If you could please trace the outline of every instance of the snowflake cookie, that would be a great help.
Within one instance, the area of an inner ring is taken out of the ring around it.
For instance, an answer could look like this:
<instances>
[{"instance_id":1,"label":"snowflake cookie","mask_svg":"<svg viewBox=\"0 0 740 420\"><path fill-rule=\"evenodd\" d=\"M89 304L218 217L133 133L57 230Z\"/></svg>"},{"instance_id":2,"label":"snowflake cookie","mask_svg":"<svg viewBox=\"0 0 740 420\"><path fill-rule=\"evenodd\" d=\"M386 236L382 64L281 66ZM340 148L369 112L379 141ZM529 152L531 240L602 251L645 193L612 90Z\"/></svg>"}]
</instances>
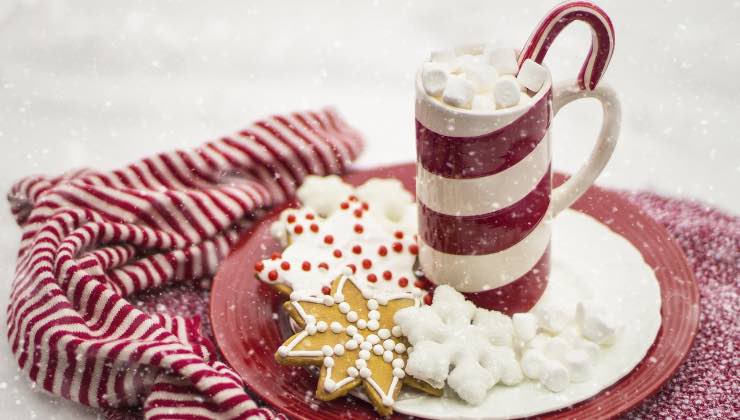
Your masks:
<instances>
[{"instance_id":1,"label":"snowflake cookie","mask_svg":"<svg viewBox=\"0 0 740 420\"><path fill-rule=\"evenodd\" d=\"M432 306L409 306L397 312L394 319L413 348L405 369L408 374L439 389L443 388L445 383L469 404L479 404L484 400L489 390L500 381L506 385L515 385L522 381L523 375L512 346L513 338L513 326L510 318L498 312L478 308L450 286L442 285L435 290Z\"/></svg>"},{"instance_id":2,"label":"snowflake cookie","mask_svg":"<svg viewBox=\"0 0 740 420\"><path fill-rule=\"evenodd\" d=\"M298 209L288 209L282 212L279 219L271 228L272 234L286 246L283 252L256 264L255 268L257 279L276 287L286 294L295 293L316 296L327 293L333 279L337 278L345 268L351 269L356 282L361 290L383 295L407 294L411 297L419 297L426 293L422 288L425 283L416 278L414 271L418 248L414 234L402 229L392 230L393 224L389 220L411 199L398 192L402 187L388 180L371 180L354 191L341 181L320 179L307 180L299 196L304 196L318 188L317 183L325 186L327 193L321 199L309 198L320 194L316 192L303 199L320 208L320 212L307 205ZM401 201L401 207L396 207L382 200L364 201L352 193L337 201L337 194L347 192L363 193L367 197L377 197L385 189L389 196ZM377 214L372 213L376 207L381 207Z\"/></svg>"},{"instance_id":3,"label":"snowflake cookie","mask_svg":"<svg viewBox=\"0 0 740 420\"><path fill-rule=\"evenodd\" d=\"M407 358L407 342L401 333L401 328L393 323L394 315L400 309L418 307L419 300L405 296L377 297L359 290L350 270L346 270L343 274L335 279L328 295L317 296L293 295L284 307L298 326L298 331L279 347L275 357L278 362L289 365L320 365L320 372L316 395L321 400L332 400L346 394L362 383L365 392L379 414L384 416L392 413L395 401L404 383L437 396L440 392L424 383L407 376L404 370Z\"/></svg>"}]
</instances>

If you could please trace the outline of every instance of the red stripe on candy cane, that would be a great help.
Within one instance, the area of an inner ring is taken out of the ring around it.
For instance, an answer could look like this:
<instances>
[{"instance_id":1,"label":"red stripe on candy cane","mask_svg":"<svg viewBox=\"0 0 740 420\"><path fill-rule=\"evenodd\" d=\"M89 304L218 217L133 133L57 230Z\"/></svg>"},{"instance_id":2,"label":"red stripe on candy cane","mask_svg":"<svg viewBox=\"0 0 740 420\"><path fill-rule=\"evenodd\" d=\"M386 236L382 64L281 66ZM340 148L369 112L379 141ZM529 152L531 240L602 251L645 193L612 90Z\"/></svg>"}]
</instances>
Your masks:
<instances>
[{"instance_id":1,"label":"red stripe on candy cane","mask_svg":"<svg viewBox=\"0 0 740 420\"><path fill-rule=\"evenodd\" d=\"M545 18L541 21L524 46L520 55L518 63L520 69L525 60L530 59L541 64L549 48L562 30L574 21L582 21L590 26L592 33L592 44L586 59L578 75L578 84L582 89L591 90L596 87L608 65L614 50L615 42L614 28L607 14L599 7L589 2L576 1L562 4L551 10Z\"/></svg>"}]
</instances>

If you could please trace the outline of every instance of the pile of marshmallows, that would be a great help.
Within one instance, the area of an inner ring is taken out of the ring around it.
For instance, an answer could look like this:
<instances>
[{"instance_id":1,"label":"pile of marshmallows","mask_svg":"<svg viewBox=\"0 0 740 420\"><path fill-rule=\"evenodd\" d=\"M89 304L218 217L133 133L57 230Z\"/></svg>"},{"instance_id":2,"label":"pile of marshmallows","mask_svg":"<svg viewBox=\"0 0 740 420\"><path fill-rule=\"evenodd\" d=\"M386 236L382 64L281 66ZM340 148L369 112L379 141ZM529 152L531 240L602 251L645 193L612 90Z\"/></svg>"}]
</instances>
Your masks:
<instances>
[{"instance_id":1,"label":"pile of marshmallows","mask_svg":"<svg viewBox=\"0 0 740 420\"><path fill-rule=\"evenodd\" d=\"M467 53L457 54L453 51L441 51L432 53L430 61L424 63L421 75L421 82L427 94L453 107L481 111L493 111L528 103L530 99L542 86L547 78L547 69L528 58L519 70L516 51L509 48L494 48L486 45L478 54Z\"/></svg>"},{"instance_id":2,"label":"pile of marshmallows","mask_svg":"<svg viewBox=\"0 0 740 420\"><path fill-rule=\"evenodd\" d=\"M582 301L577 304L575 318L560 308L552 307L541 309L534 312L513 314L512 322L520 356L520 366L525 376L541 383L552 392L561 392L572 382L583 382L591 377L593 367L603 346L612 346L623 328L601 310L601 305L594 301Z\"/></svg>"}]
</instances>

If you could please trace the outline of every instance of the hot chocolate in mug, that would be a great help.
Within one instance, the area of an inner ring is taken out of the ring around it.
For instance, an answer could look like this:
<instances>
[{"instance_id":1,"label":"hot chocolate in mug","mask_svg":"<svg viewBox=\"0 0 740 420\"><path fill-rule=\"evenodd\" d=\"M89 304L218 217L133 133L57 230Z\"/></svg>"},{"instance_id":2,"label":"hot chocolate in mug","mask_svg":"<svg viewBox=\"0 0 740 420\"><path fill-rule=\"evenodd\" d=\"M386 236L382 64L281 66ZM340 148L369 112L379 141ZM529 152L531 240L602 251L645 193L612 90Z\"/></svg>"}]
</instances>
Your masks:
<instances>
[{"instance_id":1,"label":"hot chocolate in mug","mask_svg":"<svg viewBox=\"0 0 740 420\"><path fill-rule=\"evenodd\" d=\"M420 71L416 83L417 196L419 210L420 266L426 277L435 284L450 284L479 306L508 313L525 312L535 305L546 288L549 272L551 220L580 197L596 179L611 156L619 133L620 107L614 89L597 82L607 65L613 49L613 31L606 15L594 17L594 9L587 12L567 10L553 17L556 27L544 20L519 55L519 65L527 58L541 62L549 44L560 29L573 20L585 20L594 32L592 49L577 80L553 85L548 71L543 85L528 103L500 110L479 111L456 108L428 95L422 84ZM550 122L566 104L581 98L595 98L602 104L603 122L592 153L581 169L561 186L552 189Z\"/></svg>"}]
</instances>

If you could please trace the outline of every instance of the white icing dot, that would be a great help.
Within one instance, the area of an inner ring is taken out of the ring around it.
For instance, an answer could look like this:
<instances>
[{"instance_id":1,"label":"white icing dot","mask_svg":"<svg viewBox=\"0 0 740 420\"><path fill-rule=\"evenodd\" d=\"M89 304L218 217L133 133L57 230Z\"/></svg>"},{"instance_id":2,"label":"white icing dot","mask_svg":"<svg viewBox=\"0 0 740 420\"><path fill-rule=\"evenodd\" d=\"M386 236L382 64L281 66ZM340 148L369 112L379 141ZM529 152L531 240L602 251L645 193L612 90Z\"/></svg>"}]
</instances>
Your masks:
<instances>
[{"instance_id":1,"label":"white icing dot","mask_svg":"<svg viewBox=\"0 0 740 420\"><path fill-rule=\"evenodd\" d=\"M332 296L328 295L324 295L324 296L322 299L323 304L326 306L330 306L334 305L334 299Z\"/></svg>"},{"instance_id":2,"label":"white icing dot","mask_svg":"<svg viewBox=\"0 0 740 420\"><path fill-rule=\"evenodd\" d=\"M278 349L278 354L282 357L287 357L290 351L287 346L280 346Z\"/></svg>"},{"instance_id":3,"label":"white icing dot","mask_svg":"<svg viewBox=\"0 0 740 420\"><path fill-rule=\"evenodd\" d=\"M367 301L367 305L368 309L373 310L379 309L378 308L378 301L375 299L370 299Z\"/></svg>"},{"instance_id":4,"label":"white icing dot","mask_svg":"<svg viewBox=\"0 0 740 420\"><path fill-rule=\"evenodd\" d=\"M374 320L379 320L380 318L380 312L376 310L371 310L368 315L369 319Z\"/></svg>"},{"instance_id":5,"label":"white icing dot","mask_svg":"<svg viewBox=\"0 0 740 420\"><path fill-rule=\"evenodd\" d=\"M384 297L377 297L376 300L380 303L378 304L384 305L384 306L388 304L388 299Z\"/></svg>"},{"instance_id":6,"label":"white icing dot","mask_svg":"<svg viewBox=\"0 0 740 420\"><path fill-rule=\"evenodd\" d=\"M390 339L383 341L383 346L386 350L390 350L391 351L394 349L395 345L396 344L394 340Z\"/></svg>"},{"instance_id":7,"label":"white icing dot","mask_svg":"<svg viewBox=\"0 0 740 420\"><path fill-rule=\"evenodd\" d=\"M336 344L333 349L335 355L340 356L341 356L345 353L345 349L343 345L341 344Z\"/></svg>"},{"instance_id":8,"label":"white icing dot","mask_svg":"<svg viewBox=\"0 0 740 420\"><path fill-rule=\"evenodd\" d=\"M322 346L321 350L324 356L331 356L333 355L333 351L332 347L328 345L323 345L325 346Z\"/></svg>"},{"instance_id":9,"label":"white icing dot","mask_svg":"<svg viewBox=\"0 0 740 420\"><path fill-rule=\"evenodd\" d=\"M365 337L360 334L355 334L352 339L357 343L359 344L363 342Z\"/></svg>"},{"instance_id":10,"label":"white icing dot","mask_svg":"<svg viewBox=\"0 0 740 420\"><path fill-rule=\"evenodd\" d=\"M380 344L376 344L372 349L374 354L378 355L379 356L383 354L384 352L384 348Z\"/></svg>"},{"instance_id":11,"label":"white icing dot","mask_svg":"<svg viewBox=\"0 0 740 420\"><path fill-rule=\"evenodd\" d=\"M368 351L372 349L373 345L372 343L368 341L364 341L360 346L360 349Z\"/></svg>"},{"instance_id":12,"label":"white icing dot","mask_svg":"<svg viewBox=\"0 0 740 420\"><path fill-rule=\"evenodd\" d=\"M342 293L338 292L334 295L334 298L335 302L339 303L344 301L344 296Z\"/></svg>"},{"instance_id":13,"label":"white icing dot","mask_svg":"<svg viewBox=\"0 0 740 420\"><path fill-rule=\"evenodd\" d=\"M324 366L328 368L330 368L334 366L334 359L331 357L325 357L323 363Z\"/></svg>"},{"instance_id":14,"label":"white icing dot","mask_svg":"<svg viewBox=\"0 0 740 420\"><path fill-rule=\"evenodd\" d=\"M336 389L336 383L332 380L327 378L324 382L324 388L326 392L330 393L335 391Z\"/></svg>"},{"instance_id":15,"label":"white icing dot","mask_svg":"<svg viewBox=\"0 0 740 420\"><path fill-rule=\"evenodd\" d=\"M356 323L358 328L360 329L364 329L367 328L367 321L363 319L358 319Z\"/></svg>"},{"instance_id":16,"label":"white icing dot","mask_svg":"<svg viewBox=\"0 0 740 420\"><path fill-rule=\"evenodd\" d=\"M386 396L382 398L382 404L387 407L393 406L394 402L394 400L390 397Z\"/></svg>"},{"instance_id":17,"label":"white icing dot","mask_svg":"<svg viewBox=\"0 0 740 420\"><path fill-rule=\"evenodd\" d=\"M386 339L390 338L391 334L390 330L383 328L378 331L378 335L380 338L385 340Z\"/></svg>"},{"instance_id":18,"label":"white icing dot","mask_svg":"<svg viewBox=\"0 0 740 420\"><path fill-rule=\"evenodd\" d=\"M337 334L342 332L344 328L339 322L335 321L334 321L330 323L330 328L333 333Z\"/></svg>"},{"instance_id":19,"label":"white icing dot","mask_svg":"<svg viewBox=\"0 0 740 420\"><path fill-rule=\"evenodd\" d=\"M346 277L351 277L353 273L351 268L345 266L342 270L342 275Z\"/></svg>"},{"instance_id":20,"label":"white icing dot","mask_svg":"<svg viewBox=\"0 0 740 420\"><path fill-rule=\"evenodd\" d=\"M379 321L374 319L370 319L372 320L368 321L367 326L369 330L374 331L378 330L379 326Z\"/></svg>"},{"instance_id":21,"label":"white icing dot","mask_svg":"<svg viewBox=\"0 0 740 420\"><path fill-rule=\"evenodd\" d=\"M344 314L347 314L350 310L351 309L349 303L345 302L341 302L338 306L339 311Z\"/></svg>"},{"instance_id":22,"label":"white icing dot","mask_svg":"<svg viewBox=\"0 0 740 420\"><path fill-rule=\"evenodd\" d=\"M310 335L315 335L317 331L317 327L316 324L307 324L306 329L305 327L306 332Z\"/></svg>"},{"instance_id":23,"label":"white icing dot","mask_svg":"<svg viewBox=\"0 0 740 420\"><path fill-rule=\"evenodd\" d=\"M405 364L404 360L400 358L397 358L393 360L392 364L393 368L399 368L399 369L403 368Z\"/></svg>"},{"instance_id":24,"label":"white icing dot","mask_svg":"<svg viewBox=\"0 0 740 420\"><path fill-rule=\"evenodd\" d=\"M361 350L359 353L359 355L360 359L367 360L369 360L371 356L370 352L367 350Z\"/></svg>"},{"instance_id":25,"label":"white icing dot","mask_svg":"<svg viewBox=\"0 0 740 420\"><path fill-rule=\"evenodd\" d=\"M361 378L369 378L372 374L371 370L369 368L365 367L361 369L360 369L359 373Z\"/></svg>"},{"instance_id":26,"label":"white icing dot","mask_svg":"<svg viewBox=\"0 0 740 420\"><path fill-rule=\"evenodd\" d=\"M357 342L353 340L350 340L345 343L345 348L348 350L354 350L358 348L358 344Z\"/></svg>"},{"instance_id":27,"label":"white icing dot","mask_svg":"<svg viewBox=\"0 0 740 420\"><path fill-rule=\"evenodd\" d=\"M316 322L316 318L312 315L307 315L304 319L306 324L315 324Z\"/></svg>"},{"instance_id":28,"label":"white icing dot","mask_svg":"<svg viewBox=\"0 0 740 420\"><path fill-rule=\"evenodd\" d=\"M398 337L402 336L402 331L401 327L396 325L392 327L391 332L394 337Z\"/></svg>"},{"instance_id":29,"label":"white icing dot","mask_svg":"<svg viewBox=\"0 0 740 420\"><path fill-rule=\"evenodd\" d=\"M366 360L362 359L358 359L355 361L355 365L357 369L361 369L367 367L367 363Z\"/></svg>"},{"instance_id":30,"label":"white icing dot","mask_svg":"<svg viewBox=\"0 0 740 420\"><path fill-rule=\"evenodd\" d=\"M394 355L392 351L389 351L387 350L383 352L383 360L387 363L391 363L393 360Z\"/></svg>"},{"instance_id":31,"label":"white icing dot","mask_svg":"<svg viewBox=\"0 0 740 420\"><path fill-rule=\"evenodd\" d=\"M324 321L319 321L316 325L317 331L320 332L325 332L328 328L328 326L326 322Z\"/></svg>"},{"instance_id":32,"label":"white icing dot","mask_svg":"<svg viewBox=\"0 0 740 420\"><path fill-rule=\"evenodd\" d=\"M347 368L347 372L348 376L353 377L357 377L359 374L359 372L357 368L351 366Z\"/></svg>"},{"instance_id":33,"label":"white icing dot","mask_svg":"<svg viewBox=\"0 0 740 420\"><path fill-rule=\"evenodd\" d=\"M393 376L399 378L399 379L403 379L405 377L405 373L403 369L398 368L394 368L393 371Z\"/></svg>"},{"instance_id":34,"label":"white icing dot","mask_svg":"<svg viewBox=\"0 0 740 420\"><path fill-rule=\"evenodd\" d=\"M406 350L406 346L402 343L397 343L395 346L395 352L399 354L403 354Z\"/></svg>"},{"instance_id":35,"label":"white icing dot","mask_svg":"<svg viewBox=\"0 0 740 420\"><path fill-rule=\"evenodd\" d=\"M347 325L345 332L346 330L347 335L352 336L353 336L358 333L358 331L357 327L353 325L349 325L348 327Z\"/></svg>"},{"instance_id":36,"label":"white icing dot","mask_svg":"<svg viewBox=\"0 0 740 420\"><path fill-rule=\"evenodd\" d=\"M346 314L346 319L350 322L356 322L358 319L358 315L355 311L351 311Z\"/></svg>"},{"instance_id":37,"label":"white icing dot","mask_svg":"<svg viewBox=\"0 0 740 420\"><path fill-rule=\"evenodd\" d=\"M367 341L374 345L379 343L380 342L380 338L376 335L375 334L371 334L367 336Z\"/></svg>"}]
</instances>

